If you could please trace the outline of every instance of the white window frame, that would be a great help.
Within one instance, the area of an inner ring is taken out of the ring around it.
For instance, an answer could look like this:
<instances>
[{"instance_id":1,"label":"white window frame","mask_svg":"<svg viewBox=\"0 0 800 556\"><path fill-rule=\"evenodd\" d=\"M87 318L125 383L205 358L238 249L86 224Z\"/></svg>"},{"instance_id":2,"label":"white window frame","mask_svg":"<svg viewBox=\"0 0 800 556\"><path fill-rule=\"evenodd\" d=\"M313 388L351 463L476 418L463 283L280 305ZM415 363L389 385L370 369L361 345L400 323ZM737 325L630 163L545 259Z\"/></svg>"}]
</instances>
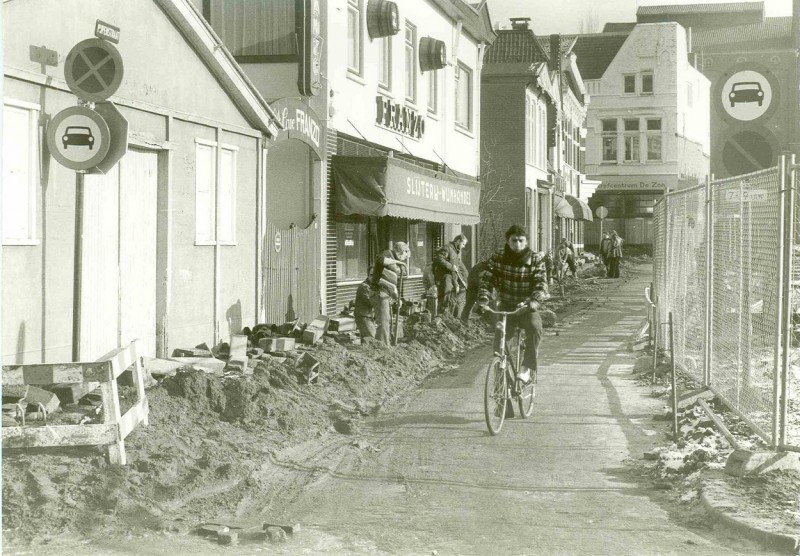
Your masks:
<instances>
[{"instance_id":1,"label":"white window frame","mask_svg":"<svg viewBox=\"0 0 800 556\"><path fill-rule=\"evenodd\" d=\"M378 61L378 86L386 90L391 90L392 84L392 36L378 39L378 43L380 46L378 49L379 56Z\"/></svg>"},{"instance_id":2,"label":"white window frame","mask_svg":"<svg viewBox=\"0 0 800 556\"><path fill-rule=\"evenodd\" d=\"M621 131L622 135L622 155L624 163L638 163L642 162L641 125L641 120L638 118L623 118ZM636 122L637 126L637 130L627 130L625 124L629 121ZM628 156L629 148L629 139L630 141L630 149L631 157Z\"/></svg>"},{"instance_id":3,"label":"white window frame","mask_svg":"<svg viewBox=\"0 0 800 556\"><path fill-rule=\"evenodd\" d=\"M203 139L195 139L195 245L199 246L220 245L232 246L236 245L237 213L236 201L237 193L237 160L238 146L223 144ZM230 173L224 177L222 168L217 169L217 159L221 161L230 152ZM208 197L207 206L203 206L203 200L200 194L200 187L207 183L201 180L207 175L211 178L207 184L207 193ZM201 151L209 153L209 169L205 172L200 172ZM210 227L206 233L201 234L200 221L203 216L208 220ZM222 222L226 217L229 224L229 230L222 230L217 224L218 216ZM220 206L218 211L216 204L218 198Z\"/></svg>"},{"instance_id":4,"label":"white window frame","mask_svg":"<svg viewBox=\"0 0 800 556\"><path fill-rule=\"evenodd\" d=\"M428 87L428 105L427 110L429 115L434 116L438 116L439 112L439 71L427 71Z\"/></svg>"},{"instance_id":5,"label":"white window frame","mask_svg":"<svg viewBox=\"0 0 800 556\"><path fill-rule=\"evenodd\" d=\"M602 118L600 123L601 145L601 163L617 163L619 155L619 142L618 138L619 128L619 120L616 118ZM605 147L607 140L610 140L614 147L613 158L606 158L606 151ZM612 121L616 124L614 130L608 131L604 130L604 121Z\"/></svg>"},{"instance_id":6,"label":"white window frame","mask_svg":"<svg viewBox=\"0 0 800 556\"><path fill-rule=\"evenodd\" d=\"M40 105L8 98L4 98L3 110L19 111L27 117L27 173L27 221L25 232L18 237L6 237L5 218L2 233L2 245L39 245L36 217L37 211L37 196L40 173L40 158L38 122L41 109ZM4 137L3 160L3 195L2 202L4 209L8 204L5 187L12 182L5 173L12 167L6 162L6 144L13 145L13 141L7 141ZM3 129L8 129L7 124L4 124Z\"/></svg>"},{"instance_id":7,"label":"white window frame","mask_svg":"<svg viewBox=\"0 0 800 556\"><path fill-rule=\"evenodd\" d=\"M362 0L347 0L346 24L347 30L346 40L347 48L346 60L348 72L361 77L363 70L363 47ZM350 57L353 52L356 59L354 60L357 65L351 65ZM354 23L355 28L351 30L351 23Z\"/></svg>"},{"instance_id":8,"label":"white window frame","mask_svg":"<svg viewBox=\"0 0 800 556\"><path fill-rule=\"evenodd\" d=\"M473 73L469 67L459 61L456 66L455 77L455 103L454 120L456 128L471 132L472 130L474 117L472 112L474 95L472 79ZM467 120L466 124L460 120L460 88L462 83L466 83L467 88L466 113Z\"/></svg>"},{"instance_id":9,"label":"white window frame","mask_svg":"<svg viewBox=\"0 0 800 556\"><path fill-rule=\"evenodd\" d=\"M662 162L664 158L663 120L662 118L645 118L645 123L644 130L646 143L645 145L644 154L648 162ZM659 158L650 158L650 142L652 137L657 137L660 139ZM652 121L659 121L659 130L649 130L649 124Z\"/></svg>"},{"instance_id":10,"label":"white window frame","mask_svg":"<svg viewBox=\"0 0 800 556\"><path fill-rule=\"evenodd\" d=\"M418 58L417 27L412 23L406 20L404 30L404 55L405 77L405 92L404 90L405 99L412 104L416 104L417 94L417 74ZM411 36L409 40L409 32Z\"/></svg>"}]
</instances>

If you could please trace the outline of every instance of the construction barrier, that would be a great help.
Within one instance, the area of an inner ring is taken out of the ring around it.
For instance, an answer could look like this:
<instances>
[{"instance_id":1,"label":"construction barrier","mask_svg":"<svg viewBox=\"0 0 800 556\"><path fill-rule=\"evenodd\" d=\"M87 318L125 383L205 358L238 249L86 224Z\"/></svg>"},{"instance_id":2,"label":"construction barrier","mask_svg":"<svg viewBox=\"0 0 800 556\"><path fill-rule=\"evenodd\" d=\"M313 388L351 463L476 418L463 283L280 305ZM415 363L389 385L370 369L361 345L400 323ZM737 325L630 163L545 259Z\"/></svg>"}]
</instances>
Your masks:
<instances>
[{"instance_id":1,"label":"construction barrier","mask_svg":"<svg viewBox=\"0 0 800 556\"><path fill-rule=\"evenodd\" d=\"M139 424L146 426L148 422L148 403L144 388L144 371L141 358L137 356L137 342L116 349L94 362L17 365L2 366L2 387L28 385L46 385L60 383L98 383L101 391L103 424L69 425L14 426L2 428L2 449L62 446L107 445L110 463L123 465L127 463L124 440ZM122 415L116 378L133 365L132 376L138 399L132 407Z\"/></svg>"}]
</instances>

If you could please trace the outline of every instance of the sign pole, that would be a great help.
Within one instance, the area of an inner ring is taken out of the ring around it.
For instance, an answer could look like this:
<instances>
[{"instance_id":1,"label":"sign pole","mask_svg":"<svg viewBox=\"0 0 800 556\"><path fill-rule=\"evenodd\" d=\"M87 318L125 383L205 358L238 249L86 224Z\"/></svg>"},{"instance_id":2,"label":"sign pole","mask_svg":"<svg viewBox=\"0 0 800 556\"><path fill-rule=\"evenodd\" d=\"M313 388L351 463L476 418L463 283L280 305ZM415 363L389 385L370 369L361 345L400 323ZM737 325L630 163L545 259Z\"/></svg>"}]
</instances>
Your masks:
<instances>
[{"instance_id":1,"label":"sign pole","mask_svg":"<svg viewBox=\"0 0 800 556\"><path fill-rule=\"evenodd\" d=\"M83 225L84 186L85 174L82 172L76 172L75 218L74 245L73 301L73 336L72 355L73 361L77 362L80 358L81 326L82 284L82 259Z\"/></svg>"}]
</instances>

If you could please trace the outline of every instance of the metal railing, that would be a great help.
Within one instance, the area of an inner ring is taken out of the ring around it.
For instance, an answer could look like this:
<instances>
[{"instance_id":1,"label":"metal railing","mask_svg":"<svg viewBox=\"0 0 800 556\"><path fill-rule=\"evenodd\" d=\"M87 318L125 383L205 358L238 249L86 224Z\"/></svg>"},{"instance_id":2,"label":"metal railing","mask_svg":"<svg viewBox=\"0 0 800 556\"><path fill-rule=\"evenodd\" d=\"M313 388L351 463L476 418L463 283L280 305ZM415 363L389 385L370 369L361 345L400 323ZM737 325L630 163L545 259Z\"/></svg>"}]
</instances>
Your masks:
<instances>
[{"instance_id":1,"label":"metal railing","mask_svg":"<svg viewBox=\"0 0 800 556\"><path fill-rule=\"evenodd\" d=\"M656 205L654 211L654 280L650 298L656 306L652 311L663 316L672 313L674 341L672 355L678 368L714 392L729 408L740 416L774 449L800 450L800 428L792 423L789 411L800 411L800 377L794 377L792 361L800 359L800 338L794 337L793 322L800 322L800 276L794 276L793 269L800 269L800 243L800 224L797 220L797 174L793 162L783 157L778 167L729 179L709 181L704 185L667 193ZM655 326L655 345L667 346L666 331Z\"/></svg>"}]
</instances>

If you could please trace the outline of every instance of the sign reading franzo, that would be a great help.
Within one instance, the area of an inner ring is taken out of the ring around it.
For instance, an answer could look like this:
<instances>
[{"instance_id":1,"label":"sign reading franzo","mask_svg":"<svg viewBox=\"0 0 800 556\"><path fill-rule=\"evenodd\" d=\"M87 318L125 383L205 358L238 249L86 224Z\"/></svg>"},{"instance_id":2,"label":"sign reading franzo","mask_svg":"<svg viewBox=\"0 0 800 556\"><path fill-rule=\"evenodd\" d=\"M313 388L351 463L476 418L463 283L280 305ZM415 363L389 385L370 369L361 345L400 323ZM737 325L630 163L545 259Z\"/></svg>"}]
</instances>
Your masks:
<instances>
[{"instance_id":1,"label":"sign reading franzo","mask_svg":"<svg viewBox=\"0 0 800 556\"><path fill-rule=\"evenodd\" d=\"M396 131L413 138L419 139L424 135L425 129L425 119L414 110L396 103L391 100L380 95L376 96L376 123L392 130Z\"/></svg>"}]
</instances>

